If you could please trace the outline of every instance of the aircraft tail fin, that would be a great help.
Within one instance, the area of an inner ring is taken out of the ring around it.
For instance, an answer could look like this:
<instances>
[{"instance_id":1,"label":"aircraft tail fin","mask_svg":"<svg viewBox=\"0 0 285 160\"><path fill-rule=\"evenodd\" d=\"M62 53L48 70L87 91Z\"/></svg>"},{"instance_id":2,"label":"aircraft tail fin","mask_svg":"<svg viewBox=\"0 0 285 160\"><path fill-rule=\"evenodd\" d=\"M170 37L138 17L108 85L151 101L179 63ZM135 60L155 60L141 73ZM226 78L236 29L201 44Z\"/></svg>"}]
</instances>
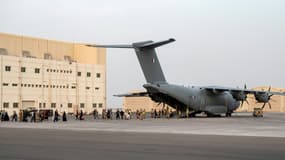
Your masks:
<instances>
[{"instance_id":1,"label":"aircraft tail fin","mask_svg":"<svg viewBox=\"0 0 285 160\"><path fill-rule=\"evenodd\" d=\"M86 46L94 47L113 48L131 48L135 49L136 54L143 72L147 83L167 83L161 67L155 51L155 47L156 48L161 46L175 41L176 40L172 38L167 40L158 42L148 41L134 43L131 45L88 45Z\"/></svg>"}]
</instances>

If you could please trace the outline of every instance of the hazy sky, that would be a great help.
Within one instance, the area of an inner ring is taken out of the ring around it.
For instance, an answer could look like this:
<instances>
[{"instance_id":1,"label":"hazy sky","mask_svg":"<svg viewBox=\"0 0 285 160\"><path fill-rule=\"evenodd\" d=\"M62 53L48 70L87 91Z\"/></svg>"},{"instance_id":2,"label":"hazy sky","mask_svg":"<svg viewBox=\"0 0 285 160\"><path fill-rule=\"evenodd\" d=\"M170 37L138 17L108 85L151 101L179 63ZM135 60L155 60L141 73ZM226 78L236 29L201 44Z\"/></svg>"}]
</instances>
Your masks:
<instances>
[{"instance_id":1,"label":"hazy sky","mask_svg":"<svg viewBox=\"0 0 285 160\"><path fill-rule=\"evenodd\" d=\"M246 83L248 87L261 86L272 86L285 88L285 75L283 70L285 65L285 0L139 0L30 0L0 0L0 32L24 35L59 40L87 43L108 44L124 43L128 44L134 42L149 40L163 40L172 37L178 41L157 49L159 59L168 82L184 85L220 85L233 87L242 86ZM113 94L123 93L135 89L142 89L145 80L133 50L113 49L107 49L107 107L117 107L122 105L121 98L112 97Z\"/></svg>"}]
</instances>

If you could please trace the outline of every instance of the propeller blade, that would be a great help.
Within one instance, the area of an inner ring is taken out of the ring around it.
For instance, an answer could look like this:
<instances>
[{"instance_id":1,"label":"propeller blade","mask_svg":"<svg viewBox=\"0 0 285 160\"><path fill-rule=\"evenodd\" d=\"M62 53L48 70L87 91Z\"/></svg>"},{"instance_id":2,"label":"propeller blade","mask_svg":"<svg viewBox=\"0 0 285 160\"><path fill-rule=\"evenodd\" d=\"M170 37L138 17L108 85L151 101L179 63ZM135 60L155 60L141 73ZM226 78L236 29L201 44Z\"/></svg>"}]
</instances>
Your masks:
<instances>
[{"instance_id":1,"label":"propeller blade","mask_svg":"<svg viewBox=\"0 0 285 160\"><path fill-rule=\"evenodd\" d=\"M265 102L262 107L263 110L266 104Z\"/></svg>"},{"instance_id":2,"label":"propeller blade","mask_svg":"<svg viewBox=\"0 0 285 160\"><path fill-rule=\"evenodd\" d=\"M244 89L247 89L246 83L244 86Z\"/></svg>"},{"instance_id":3,"label":"propeller blade","mask_svg":"<svg viewBox=\"0 0 285 160\"><path fill-rule=\"evenodd\" d=\"M272 107L271 108L271 103L269 101L268 103L270 110Z\"/></svg>"},{"instance_id":4,"label":"propeller blade","mask_svg":"<svg viewBox=\"0 0 285 160\"><path fill-rule=\"evenodd\" d=\"M249 106L249 103L246 98L245 101Z\"/></svg>"},{"instance_id":5,"label":"propeller blade","mask_svg":"<svg viewBox=\"0 0 285 160\"><path fill-rule=\"evenodd\" d=\"M159 102L156 107L157 107L163 102Z\"/></svg>"},{"instance_id":6,"label":"propeller blade","mask_svg":"<svg viewBox=\"0 0 285 160\"><path fill-rule=\"evenodd\" d=\"M271 88L271 86L269 86L268 92L270 92Z\"/></svg>"},{"instance_id":7,"label":"propeller blade","mask_svg":"<svg viewBox=\"0 0 285 160\"><path fill-rule=\"evenodd\" d=\"M242 99L241 104L241 108L243 105L244 101Z\"/></svg>"}]
</instances>

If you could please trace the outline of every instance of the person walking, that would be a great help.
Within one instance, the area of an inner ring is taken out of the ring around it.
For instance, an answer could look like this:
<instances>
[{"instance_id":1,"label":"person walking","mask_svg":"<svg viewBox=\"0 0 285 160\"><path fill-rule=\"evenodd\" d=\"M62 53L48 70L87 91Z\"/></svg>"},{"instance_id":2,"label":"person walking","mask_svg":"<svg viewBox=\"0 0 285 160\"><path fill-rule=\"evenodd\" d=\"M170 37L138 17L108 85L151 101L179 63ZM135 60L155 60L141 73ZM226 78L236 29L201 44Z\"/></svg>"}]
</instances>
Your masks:
<instances>
[{"instance_id":1,"label":"person walking","mask_svg":"<svg viewBox=\"0 0 285 160\"><path fill-rule=\"evenodd\" d=\"M116 120L119 120L120 118L120 113L119 109L117 109L116 114Z\"/></svg>"},{"instance_id":2,"label":"person walking","mask_svg":"<svg viewBox=\"0 0 285 160\"><path fill-rule=\"evenodd\" d=\"M23 120L23 110L20 110L19 113L19 121L22 122Z\"/></svg>"},{"instance_id":3,"label":"person walking","mask_svg":"<svg viewBox=\"0 0 285 160\"><path fill-rule=\"evenodd\" d=\"M154 118L157 118L158 115L156 109L154 111Z\"/></svg>"},{"instance_id":4,"label":"person walking","mask_svg":"<svg viewBox=\"0 0 285 160\"><path fill-rule=\"evenodd\" d=\"M66 112L65 111L63 112L62 121L66 122L67 121Z\"/></svg>"},{"instance_id":5,"label":"person walking","mask_svg":"<svg viewBox=\"0 0 285 160\"><path fill-rule=\"evenodd\" d=\"M13 121L17 122L18 118L16 111L13 111L12 120L10 121L14 122Z\"/></svg>"},{"instance_id":6,"label":"person walking","mask_svg":"<svg viewBox=\"0 0 285 160\"><path fill-rule=\"evenodd\" d=\"M84 120L83 113L82 109L80 112L79 119L80 120Z\"/></svg>"},{"instance_id":7,"label":"person walking","mask_svg":"<svg viewBox=\"0 0 285 160\"><path fill-rule=\"evenodd\" d=\"M94 109L93 114L94 119L97 119L98 117L98 113L97 109Z\"/></svg>"},{"instance_id":8,"label":"person walking","mask_svg":"<svg viewBox=\"0 0 285 160\"><path fill-rule=\"evenodd\" d=\"M35 122L35 112L33 110L31 113L31 118L30 122Z\"/></svg>"},{"instance_id":9,"label":"person walking","mask_svg":"<svg viewBox=\"0 0 285 160\"><path fill-rule=\"evenodd\" d=\"M56 109L54 113L54 118L53 122L57 122L58 121L58 117L59 115L57 109Z\"/></svg>"},{"instance_id":10,"label":"person walking","mask_svg":"<svg viewBox=\"0 0 285 160\"><path fill-rule=\"evenodd\" d=\"M121 110L120 114L122 121L124 118L124 112L125 111Z\"/></svg>"}]
</instances>

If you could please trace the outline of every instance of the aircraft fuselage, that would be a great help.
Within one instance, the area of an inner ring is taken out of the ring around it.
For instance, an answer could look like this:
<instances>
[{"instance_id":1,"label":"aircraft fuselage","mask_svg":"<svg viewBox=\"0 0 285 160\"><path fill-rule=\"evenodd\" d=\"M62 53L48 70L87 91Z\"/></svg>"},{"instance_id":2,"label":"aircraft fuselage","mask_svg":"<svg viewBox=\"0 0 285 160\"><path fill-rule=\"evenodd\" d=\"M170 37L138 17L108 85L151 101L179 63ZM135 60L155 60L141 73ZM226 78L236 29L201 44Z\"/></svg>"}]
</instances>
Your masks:
<instances>
[{"instance_id":1,"label":"aircraft fuselage","mask_svg":"<svg viewBox=\"0 0 285 160\"><path fill-rule=\"evenodd\" d=\"M165 103L176 109L183 110L187 108L196 112L204 112L215 115L220 114L227 113L231 113L239 107L240 103L233 98L231 93L227 92L216 93L207 91L202 87L192 86L188 87L176 85L166 83L164 84L145 84L144 86L150 94L151 92L150 97L155 101Z\"/></svg>"}]
</instances>

